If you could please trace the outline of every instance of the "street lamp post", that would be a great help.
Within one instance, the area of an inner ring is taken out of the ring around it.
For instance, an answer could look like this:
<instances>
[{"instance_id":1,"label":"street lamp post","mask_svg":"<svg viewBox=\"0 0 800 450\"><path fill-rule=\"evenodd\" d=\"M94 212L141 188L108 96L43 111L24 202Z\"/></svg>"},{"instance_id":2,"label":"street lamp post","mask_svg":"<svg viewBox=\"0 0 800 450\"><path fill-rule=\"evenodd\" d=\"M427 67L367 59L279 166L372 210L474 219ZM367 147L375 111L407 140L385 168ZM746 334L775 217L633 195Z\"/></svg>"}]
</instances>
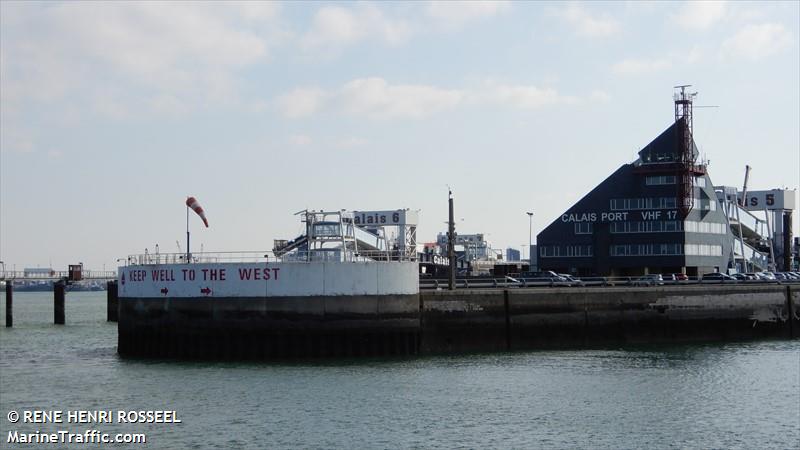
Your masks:
<instances>
[{"instance_id":1,"label":"street lamp post","mask_svg":"<svg viewBox=\"0 0 800 450\"><path fill-rule=\"evenodd\" d=\"M525 213L529 216L529 243L528 248L529 260L529 264L532 260L531 250L532 244L532 222L533 212L530 211Z\"/></svg>"}]
</instances>

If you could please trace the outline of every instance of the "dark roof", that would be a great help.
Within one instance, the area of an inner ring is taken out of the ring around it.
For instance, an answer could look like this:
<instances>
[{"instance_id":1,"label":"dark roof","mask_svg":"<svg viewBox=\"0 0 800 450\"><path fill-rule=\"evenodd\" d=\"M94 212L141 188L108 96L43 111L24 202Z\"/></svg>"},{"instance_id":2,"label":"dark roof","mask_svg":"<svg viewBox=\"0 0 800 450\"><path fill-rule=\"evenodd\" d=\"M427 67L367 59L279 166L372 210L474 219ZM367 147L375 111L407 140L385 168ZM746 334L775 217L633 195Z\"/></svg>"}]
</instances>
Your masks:
<instances>
[{"instance_id":1,"label":"dark roof","mask_svg":"<svg viewBox=\"0 0 800 450\"><path fill-rule=\"evenodd\" d=\"M677 127L679 123L681 124L684 119L680 119L672 124L658 136L641 150L637 152L643 163L656 162L664 159L669 160L677 160ZM695 157L699 155L697 148L693 139L692 144Z\"/></svg>"}]
</instances>

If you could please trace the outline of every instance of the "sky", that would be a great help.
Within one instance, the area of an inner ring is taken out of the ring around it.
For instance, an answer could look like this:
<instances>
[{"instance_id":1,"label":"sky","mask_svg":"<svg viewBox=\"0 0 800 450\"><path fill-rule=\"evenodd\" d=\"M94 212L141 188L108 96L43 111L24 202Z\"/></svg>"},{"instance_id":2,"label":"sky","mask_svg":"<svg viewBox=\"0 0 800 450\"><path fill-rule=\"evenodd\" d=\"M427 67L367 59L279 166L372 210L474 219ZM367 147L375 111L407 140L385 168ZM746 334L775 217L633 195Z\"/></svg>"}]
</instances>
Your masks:
<instances>
[{"instance_id":1,"label":"sky","mask_svg":"<svg viewBox=\"0 0 800 450\"><path fill-rule=\"evenodd\" d=\"M745 164L752 165L749 189L797 188L800 183L800 2L324 2L271 3L257 2L18 2L0 1L0 258L8 268L49 267L64 271L68 264L82 262L88 270L114 269L118 259L159 247L161 253L185 251L186 196L194 196L204 208L211 227L205 229L198 217L189 217L194 251L270 251L274 239L292 239L303 229L295 213L304 209L386 210L408 208L420 211L418 242L431 242L446 228L448 188L454 193L457 233L483 233L495 249L527 247L531 212L533 236L624 163L674 121L673 86L688 83L697 94L695 108L694 136L715 185L742 186ZM795 212L795 235L800 218Z\"/></svg>"}]
</instances>

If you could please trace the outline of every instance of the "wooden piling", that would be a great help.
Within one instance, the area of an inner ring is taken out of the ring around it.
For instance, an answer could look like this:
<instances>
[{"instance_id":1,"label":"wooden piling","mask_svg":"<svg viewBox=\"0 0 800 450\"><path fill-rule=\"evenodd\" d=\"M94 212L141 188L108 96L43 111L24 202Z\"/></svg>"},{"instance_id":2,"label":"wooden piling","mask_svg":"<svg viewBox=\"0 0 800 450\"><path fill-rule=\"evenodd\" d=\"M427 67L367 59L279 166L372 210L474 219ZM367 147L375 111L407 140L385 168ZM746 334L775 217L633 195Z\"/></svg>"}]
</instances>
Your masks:
<instances>
[{"instance_id":1,"label":"wooden piling","mask_svg":"<svg viewBox=\"0 0 800 450\"><path fill-rule=\"evenodd\" d=\"M13 284L10 280L6 282L5 292L6 294L6 327L13 327Z\"/></svg>"},{"instance_id":2,"label":"wooden piling","mask_svg":"<svg viewBox=\"0 0 800 450\"><path fill-rule=\"evenodd\" d=\"M63 280L54 283L54 324L65 324L65 292L66 282Z\"/></svg>"},{"instance_id":3,"label":"wooden piling","mask_svg":"<svg viewBox=\"0 0 800 450\"><path fill-rule=\"evenodd\" d=\"M112 322L118 322L119 307L118 296L118 286L117 281L109 281L107 284L107 321Z\"/></svg>"}]
</instances>

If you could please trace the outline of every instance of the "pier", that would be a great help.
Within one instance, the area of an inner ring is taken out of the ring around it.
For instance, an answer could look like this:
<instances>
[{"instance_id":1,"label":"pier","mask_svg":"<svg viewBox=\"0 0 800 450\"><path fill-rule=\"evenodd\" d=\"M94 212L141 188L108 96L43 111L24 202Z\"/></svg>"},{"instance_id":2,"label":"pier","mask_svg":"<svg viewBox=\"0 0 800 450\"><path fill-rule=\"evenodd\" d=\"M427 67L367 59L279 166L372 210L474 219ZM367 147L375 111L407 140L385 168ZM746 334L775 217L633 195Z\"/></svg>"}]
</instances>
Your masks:
<instances>
[{"instance_id":1,"label":"pier","mask_svg":"<svg viewBox=\"0 0 800 450\"><path fill-rule=\"evenodd\" d=\"M107 281L109 286L116 281L116 271L82 271L82 265L70 265L69 271L53 271L32 273L24 271L0 271L0 281L5 284L6 307L5 309L6 327L13 327L13 309L14 285L17 282L23 283L30 282L44 283L52 287L54 301L53 312L54 325L65 325L65 303L67 286L74 282L83 281ZM109 293L109 307L108 320L112 322L112 317L116 322L116 314L112 314L112 297ZM116 287L113 294L116 300Z\"/></svg>"}]
</instances>

